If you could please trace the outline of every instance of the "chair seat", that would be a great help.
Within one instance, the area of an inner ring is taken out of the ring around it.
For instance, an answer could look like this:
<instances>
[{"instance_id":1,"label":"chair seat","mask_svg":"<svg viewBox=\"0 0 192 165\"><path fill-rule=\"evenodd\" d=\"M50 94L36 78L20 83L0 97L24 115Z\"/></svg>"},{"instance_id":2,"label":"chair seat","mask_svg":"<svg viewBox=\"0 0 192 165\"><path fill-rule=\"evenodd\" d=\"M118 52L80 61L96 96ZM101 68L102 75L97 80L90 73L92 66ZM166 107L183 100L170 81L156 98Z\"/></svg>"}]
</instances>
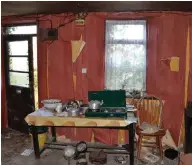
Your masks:
<instances>
[{"instance_id":1,"label":"chair seat","mask_svg":"<svg viewBox=\"0 0 192 165\"><path fill-rule=\"evenodd\" d=\"M154 133L145 133L141 132L143 131L138 125L136 128L136 133L138 136L137 151L137 155L138 159L140 159L141 147L142 147L159 148L160 152L161 160L163 160L163 153L162 142L161 140L166 133L165 130L160 130ZM156 141L148 141L149 139L147 138L153 138L155 139L152 139Z\"/></svg>"},{"instance_id":2,"label":"chair seat","mask_svg":"<svg viewBox=\"0 0 192 165\"><path fill-rule=\"evenodd\" d=\"M156 137L160 136L158 137L163 137L166 133L167 132L163 129L164 130L160 130L154 133L145 133L141 132L144 130L142 129L138 126L136 128L136 134L140 136L147 136Z\"/></svg>"}]
</instances>

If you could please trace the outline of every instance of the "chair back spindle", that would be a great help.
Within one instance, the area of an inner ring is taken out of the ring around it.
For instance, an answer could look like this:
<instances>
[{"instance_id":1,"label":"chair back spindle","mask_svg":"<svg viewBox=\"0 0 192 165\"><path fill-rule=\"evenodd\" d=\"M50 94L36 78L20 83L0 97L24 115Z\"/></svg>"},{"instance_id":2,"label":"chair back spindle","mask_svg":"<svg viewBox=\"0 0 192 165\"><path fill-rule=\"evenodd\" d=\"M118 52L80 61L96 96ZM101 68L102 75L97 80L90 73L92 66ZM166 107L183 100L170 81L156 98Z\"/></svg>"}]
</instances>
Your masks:
<instances>
[{"instance_id":1,"label":"chair back spindle","mask_svg":"<svg viewBox=\"0 0 192 165\"><path fill-rule=\"evenodd\" d=\"M137 102L138 120L138 124L140 125L144 122L160 127L161 127L161 122L162 114L163 104L162 100L157 97L153 95L145 95Z\"/></svg>"}]
</instances>

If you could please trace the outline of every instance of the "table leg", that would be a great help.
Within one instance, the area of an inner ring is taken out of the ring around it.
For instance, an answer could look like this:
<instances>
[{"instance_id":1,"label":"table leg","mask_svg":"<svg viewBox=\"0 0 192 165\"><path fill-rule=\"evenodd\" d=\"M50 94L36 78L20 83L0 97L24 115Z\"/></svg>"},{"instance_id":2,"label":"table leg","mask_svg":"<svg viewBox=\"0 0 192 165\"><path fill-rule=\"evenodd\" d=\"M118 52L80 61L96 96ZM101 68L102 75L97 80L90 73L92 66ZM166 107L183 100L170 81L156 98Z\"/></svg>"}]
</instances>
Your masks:
<instances>
[{"instance_id":1,"label":"table leg","mask_svg":"<svg viewBox=\"0 0 192 165\"><path fill-rule=\"evenodd\" d=\"M36 159L39 159L40 158L40 154L39 145L38 138L37 127L36 126L32 126L32 131L33 143L35 155Z\"/></svg>"},{"instance_id":2,"label":"table leg","mask_svg":"<svg viewBox=\"0 0 192 165\"><path fill-rule=\"evenodd\" d=\"M190 145L192 145L192 144L189 144L192 143L192 142L191 142L190 142L191 138L190 135L191 137L190 133L191 135L190 128L192 124L192 119L189 118L186 114L186 109L185 111L185 138L184 147L184 151L185 153L189 153L190 151Z\"/></svg>"},{"instance_id":3,"label":"table leg","mask_svg":"<svg viewBox=\"0 0 192 165\"><path fill-rule=\"evenodd\" d=\"M134 165L134 144L135 130L135 123L131 123L129 126L129 140L130 154L130 165Z\"/></svg>"},{"instance_id":4,"label":"table leg","mask_svg":"<svg viewBox=\"0 0 192 165\"><path fill-rule=\"evenodd\" d=\"M54 138L53 142L56 142L56 130L54 126L51 127L52 137Z\"/></svg>"}]
</instances>

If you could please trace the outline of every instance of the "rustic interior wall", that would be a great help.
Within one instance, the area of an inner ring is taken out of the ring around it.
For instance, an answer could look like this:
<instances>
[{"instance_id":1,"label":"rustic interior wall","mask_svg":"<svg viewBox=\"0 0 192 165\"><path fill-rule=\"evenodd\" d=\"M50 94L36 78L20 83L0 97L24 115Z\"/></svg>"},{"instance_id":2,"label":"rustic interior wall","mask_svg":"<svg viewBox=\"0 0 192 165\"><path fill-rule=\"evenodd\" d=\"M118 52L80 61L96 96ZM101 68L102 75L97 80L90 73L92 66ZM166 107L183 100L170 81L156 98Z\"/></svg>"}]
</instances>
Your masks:
<instances>
[{"instance_id":1,"label":"rustic interior wall","mask_svg":"<svg viewBox=\"0 0 192 165\"><path fill-rule=\"evenodd\" d=\"M184 105L184 95L185 67L186 39L189 16L184 16L179 14L161 13L154 14L140 13L135 14L131 13L120 14L114 13L99 13L95 14L91 14L86 18L85 27L77 27L74 22L67 25L59 29L59 40L54 42L50 45L44 42L38 41L38 60L39 100L47 98L59 98L65 101L74 98L74 93L75 92L76 99L82 99L87 102L87 92L90 90L102 90L104 87L104 60L105 26L105 19L147 19L148 23L147 65L147 92L156 95L165 101L165 106L163 112L163 123L164 127L169 129L172 134L175 141L177 142L178 140ZM118 143L117 131L107 129L102 131L98 129L77 129L74 132L74 129L69 128L60 130L59 133L64 133L73 139L90 140L92 132L96 133L96 138L106 143ZM86 43L85 47L75 63L72 65L71 44L71 40L79 40L81 35ZM176 56L180 57L180 68L179 72L171 72L166 64L160 61L164 59L172 57L172 56ZM46 16L53 21L53 27L57 27L63 20L63 17L50 16ZM77 77L77 88L74 92L73 81L72 73L75 73ZM49 22L47 21L42 21L39 25L41 28L50 27ZM81 68L87 68L87 74L81 74ZM111 136L107 138L106 133ZM189 91L189 96L191 95Z\"/></svg>"},{"instance_id":2,"label":"rustic interior wall","mask_svg":"<svg viewBox=\"0 0 192 165\"><path fill-rule=\"evenodd\" d=\"M104 80L103 82L104 74L104 19L97 17L93 17L89 16L91 17L87 17L85 26L81 27L76 26L75 23L67 24L66 26L59 28L59 40L54 42L50 45L39 41L38 46L39 54L38 52L39 74L39 96L40 100L47 98L59 98L63 100L61 101L66 101L70 99L74 99L74 95L78 99L82 99L86 102L88 101L87 94L89 90L102 90L104 85ZM76 129L76 131L72 128L66 128L64 129L59 129L58 132L74 139L79 138L82 140L91 140L92 129ZM86 44L81 54L73 65L72 60L71 40L79 40L81 35ZM53 22L53 27L57 27L62 21L62 17L56 17L49 17ZM74 90L73 81L73 73L77 76L77 81L76 90ZM47 27L50 25L46 22L40 22L40 28ZM82 68L87 68L88 71L87 74L82 74L81 71ZM43 86L43 89L40 88Z\"/></svg>"},{"instance_id":3,"label":"rustic interior wall","mask_svg":"<svg viewBox=\"0 0 192 165\"><path fill-rule=\"evenodd\" d=\"M177 15L169 15L167 16L163 16L159 17L149 20L148 51L148 62L147 81L148 85L147 86L147 90L149 93L153 93L158 96L165 101L163 112L163 123L164 127L170 130L176 143L178 140L183 113L184 107L184 100L185 78L186 49L187 35L188 21L188 17ZM161 59L166 59L173 56L180 57L180 66L179 72L171 72L168 65L161 61Z\"/></svg>"},{"instance_id":4,"label":"rustic interior wall","mask_svg":"<svg viewBox=\"0 0 192 165\"><path fill-rule=\"evenodd\" d=\"M77 87L75 95L77 99L82 99L87 102L87 94L88 90L98 90L103 89L103 80L104 74L103 70L104 64L103 65L104 53L104 20L97 17L88 17L86 20L86 25L82 27L75 26L75 23L68 24L63 27L59 28L59 40L54 42L50 45L40 41L38 42L39 54L40 54L38 59L39 65L39 81L44 84L44 88L40 95L40 99L48 97L60 98L64 101L74 98L73 73L77 76ZM81 54L73 65L72 60L71 40L80 40L81 34L86 44ZM62 20L62 16L61 18L52 16L51 20L53 21L53 27L57 27ZM44 28L50 25L46 22L40 22L40 28ZM81 71L82 68L88 68L87 74L82 74ZM46 74L48 70L48 75ZM45 78L46 75L47 81ZM41 76L44 75L44 77Z\"/></svg>"}]
</instances>

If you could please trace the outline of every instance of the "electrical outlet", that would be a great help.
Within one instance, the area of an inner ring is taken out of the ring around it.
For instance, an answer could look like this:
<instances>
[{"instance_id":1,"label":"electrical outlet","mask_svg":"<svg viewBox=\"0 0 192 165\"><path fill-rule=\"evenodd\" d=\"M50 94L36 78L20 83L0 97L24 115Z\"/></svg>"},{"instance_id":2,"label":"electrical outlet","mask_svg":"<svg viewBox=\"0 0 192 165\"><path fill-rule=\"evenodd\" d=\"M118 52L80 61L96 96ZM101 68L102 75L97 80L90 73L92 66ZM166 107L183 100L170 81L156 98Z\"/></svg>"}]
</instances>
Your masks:
<instances>
[{"instance_id":1,"label":"electrical outlet","mask_svg":"<svg viewBox=\"0 0 192 165\"><path fill-rule=\"evenodd\" d=\"M82 73L85 74L87 73L87 68L82 68Z\"/></svg>"}]
</instances>

